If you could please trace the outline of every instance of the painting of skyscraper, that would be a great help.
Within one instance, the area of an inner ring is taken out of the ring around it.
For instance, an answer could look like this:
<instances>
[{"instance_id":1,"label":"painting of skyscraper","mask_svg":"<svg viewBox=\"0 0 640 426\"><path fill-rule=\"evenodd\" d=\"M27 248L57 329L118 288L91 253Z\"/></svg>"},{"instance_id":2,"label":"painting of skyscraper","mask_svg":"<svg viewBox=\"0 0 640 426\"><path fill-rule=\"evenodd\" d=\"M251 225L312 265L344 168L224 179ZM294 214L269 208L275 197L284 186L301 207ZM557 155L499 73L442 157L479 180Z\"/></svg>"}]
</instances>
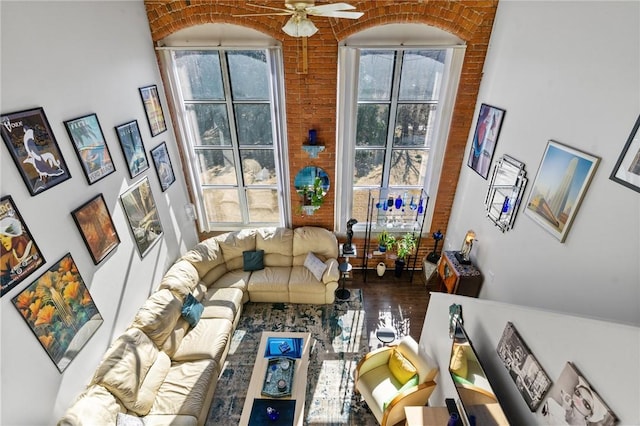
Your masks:
<instances>
[{"instance_id":1,"label":"painting of skyscraper","mask_svg":"<svg viewBox=\"0 0 640 426\"><path fill-rule=\"evenodd\" d=\"M547 145L542 161L537 173L534 184L526 204L525 213L563 243L586 191L599 162L599 158L550 140Z\"/></svg>"}]
</instances>

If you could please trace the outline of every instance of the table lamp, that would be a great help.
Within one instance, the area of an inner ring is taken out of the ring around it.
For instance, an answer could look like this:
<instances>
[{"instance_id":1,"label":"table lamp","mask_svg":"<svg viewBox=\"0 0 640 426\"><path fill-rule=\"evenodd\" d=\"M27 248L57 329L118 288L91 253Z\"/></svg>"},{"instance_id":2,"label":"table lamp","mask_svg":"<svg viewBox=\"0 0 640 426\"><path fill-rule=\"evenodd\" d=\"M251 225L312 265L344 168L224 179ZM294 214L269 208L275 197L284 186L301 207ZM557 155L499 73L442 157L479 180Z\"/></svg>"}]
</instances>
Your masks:
<instances>
[{"instance_id":1,"label":"table lamp","mask_svg":"<svg viewBox=\"0 0 640 426\"><path fill-rule=\"evenodd\" d=\"M459 263L467 265L471 263L470 256L470 252L472 248L473 243L476 239L476 233L472 230L468 230L463 241L462 247L460 251L455 253L455 256Z\"/></svg>"}]
</instances>

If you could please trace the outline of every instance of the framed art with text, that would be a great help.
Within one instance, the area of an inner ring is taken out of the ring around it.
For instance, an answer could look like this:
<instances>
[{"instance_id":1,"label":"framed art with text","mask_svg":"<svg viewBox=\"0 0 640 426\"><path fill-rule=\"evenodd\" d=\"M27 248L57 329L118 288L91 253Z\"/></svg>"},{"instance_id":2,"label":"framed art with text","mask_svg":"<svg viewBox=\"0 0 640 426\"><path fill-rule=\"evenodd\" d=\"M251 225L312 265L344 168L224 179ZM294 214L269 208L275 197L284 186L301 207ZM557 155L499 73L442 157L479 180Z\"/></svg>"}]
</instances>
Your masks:
<instances>
[{"instance_id":1,"label":"framed art with text","mask_svg":"<svg viewBox=\"0 0 640 426\"><path fill-rule=\"evenodd\" d=\"M159 240L163 233L162 227L156 205L151 189L148 178L144 178L129 188L120 196L124 211L126 216L139 253L142 259L146 255L155 243Z\"/></svg>"},{"instance_id":2,"label":"framed art with text","mask_svg":"<svg viewBox=\"0 0 640 426\"><path fill-rule=\"evenodd\" d=\"M76 209L71 214L80 232L95 265L97 265L111 253L117 246L120 242L118 235L108 210L102 194L99 194Z\"/></svg>"},{"instance_id":3,"label":"framed art with text","mask_svg":"<svg viewBox=\"0 0 640 426\"><path fill-rule=\"evenodd\" d=\"M554 141L550 140L547 145L525 208L526 215L561 242L565 239L599 163L599 158L572 148Z\"/></svg>"},{"instance_id":4,"label":"framed art with text","mask_svg":"<svg viewBox=\"0 0 640 426\"><path fill-rule=\"evenodd\" d=\"M161 186L163 192L167 190L175 180L175 177L170 159L168 153L166 143L163 142L151 150L151 154Z\"/></svg>"},{"instance_id":5,"label":"framed art with text","mask_svg":"<svg viewBox=\"0 0 640 426\"><path fill-rule=\"evenodd\" d=\"M0 131L13 160L21 175L31 195L36 195L69 179L71 175L66 164L42 107L39 107L14 113L2 114L0 118L1 122Z\"/></svg>"},{"instance_id":6,"label":"framed art with text","mask_svg":"<svg viewBox=\"0 0 640 426\"><path fill-rule=\"evenodd\" d=\"M139 90L152 136L155 136L167 130L164 116L158 92L157 85L151 85L139 88Z\"/></svg>"},{"instance_id":7,"label":"framed art with text","mask_svg":"<svg viewBox=\"0 0 640 426\"><path fill-rule=\"evenodd\" d=\"M41 345L58 369L62 373L104 321L84 282L70 253L69 252L46 272L11 300Z\"/></svg>"},{"instance_id":8,"label":"framed art with text","mask_svg":"<svg viewBox=\"0 0 640 426\"><path fill-rule=\"evenodd\" d=\"M640 135L638 131L640 126L640 117L639 115L610 176L610 179L627 187L637 192L640 192Z\"/></svg>"},{"instance_id":9,"label":"framed art with text","mask_svg":"<svg viewBox=\"0 0 640 426\"><path fill-rule=\"evenodd\" d=\"M470 167L485 179L487 179L488 174L499 135L505 114L505 110L482 103L481 105L471 148L468 159L467 164Z\"/></svg>"},{"instance_id":10,"label":"framed art with text","mask_svg":"<svg viewBox=\"0 0 640 426\"><path fill-rule=\"evenodd\" d=\"M142 140L138 125L137 120L134 120L115 127L116 131L128 168L131 178L135 177L149 168L148 160Z\"/></svg>"},{"instance_id":11,"label":"framed art with text","mask_svg":"<svg viewBox=\"0 0 640 426\"><path fill-rule=\"evenodd\" d=\"M13 201L11 196L5 196L0 199L0 240L1 246L0 269L1 291L0 297L4 295L46 262L44 258Z\"/></svg>"},{"instance_id":12,"label":"framed art with text","mask_svg":"<svg viewBox=\"0 0 640 426\"><path fill-rule=\"evenodd\" d=\"M96 114L91 114L64 122L65 126L89 184L90 185L112 173L116 170Z\"/></svg>"}]
</instances>

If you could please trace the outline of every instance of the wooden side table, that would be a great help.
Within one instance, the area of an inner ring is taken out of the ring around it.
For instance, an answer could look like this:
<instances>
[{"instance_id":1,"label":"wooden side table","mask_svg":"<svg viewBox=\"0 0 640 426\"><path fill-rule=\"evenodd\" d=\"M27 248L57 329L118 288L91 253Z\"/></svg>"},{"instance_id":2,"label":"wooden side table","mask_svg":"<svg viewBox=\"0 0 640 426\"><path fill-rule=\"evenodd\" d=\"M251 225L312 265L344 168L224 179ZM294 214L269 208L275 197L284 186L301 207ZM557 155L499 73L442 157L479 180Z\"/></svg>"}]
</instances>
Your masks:
<instances>
[{"instance_id":1,"label":"wooden side table","mask_svg":"<svg viewBox=\"0 0 640 426\"><path fill-rule=\"evenodd\" d=\"M483 281L483 277L481 272L475 265L471 264L466 265L459 263L455 256L456 251L444 251L438 263L437 268L439 278L442 282L441 290L445 290L449 293L474 297L478 297L479 292Z\"/></svg>"},{"instance_id":2,"label":"wooden side table","mask_svg":"<svg viewBox=\"0 0 640 426\"><path fill-rule=\"evenodd\" d=\"M450 416L448 409L445 407L410 406L409 406L404 407L406 418L406 426L414 426L437 425L446 426Z\"/></svg>"}]
</instances>

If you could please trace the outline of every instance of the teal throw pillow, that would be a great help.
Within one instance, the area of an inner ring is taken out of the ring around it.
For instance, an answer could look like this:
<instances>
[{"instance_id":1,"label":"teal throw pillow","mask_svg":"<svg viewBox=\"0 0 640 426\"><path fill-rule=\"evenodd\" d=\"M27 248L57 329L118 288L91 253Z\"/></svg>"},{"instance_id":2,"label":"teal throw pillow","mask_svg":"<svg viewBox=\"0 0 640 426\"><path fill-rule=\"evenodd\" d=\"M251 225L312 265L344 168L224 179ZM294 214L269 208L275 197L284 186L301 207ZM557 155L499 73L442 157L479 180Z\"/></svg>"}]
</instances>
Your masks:
<instances>
[{"instance_id":1,"label":"teal throw pillow","mask_svg":"<svg viewBox=\"0 0 640 426\"><path fill-rule=\"evenodd\" d=\"M243 271L251 271L260 270L264 269L264 250L257 250L253 251L243 251Z\"/></svg>"},{"instance_id":2,"label":"teal throw pillow","mask_svg":"<svg viewBox=\"0 0 640 426\"><path fill-rule=\"evenodd\" d=\"M195 327L200 319L203 312L204 307L192 294L188 294L183 305L182 310L182 315L185 320L189 323L191 327Z\"/></svg>"}]
</instances>

